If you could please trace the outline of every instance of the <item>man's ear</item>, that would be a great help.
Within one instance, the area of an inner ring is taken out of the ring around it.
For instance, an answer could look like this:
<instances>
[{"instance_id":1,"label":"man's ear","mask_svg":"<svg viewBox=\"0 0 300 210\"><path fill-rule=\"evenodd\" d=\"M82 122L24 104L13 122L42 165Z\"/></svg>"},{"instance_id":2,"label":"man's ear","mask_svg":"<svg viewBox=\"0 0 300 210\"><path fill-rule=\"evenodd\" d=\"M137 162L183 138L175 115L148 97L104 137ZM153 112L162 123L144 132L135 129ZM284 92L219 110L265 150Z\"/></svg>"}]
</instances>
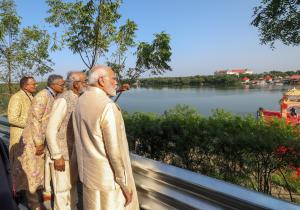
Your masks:
<instances>
[{"instance_id":1,"label":"man's ear","mask_svg":"<svg viewBox=\"0 0 300 210\"><path fill-rule=\"evenodd\" d=\"M75 80L72 84L72 88L75 88L76 90L77 86L77 82Z\"/></svg>"},{"instance_id":2,"label":"man's ear","mask_svg":"<svg viewBox=\"0 0 300 210\"><path fill-rule=\"evenodd\" d=\"M104 85L104 78L103 77L99 77L98 82L98 83L102 88Z\"/></svg>"},{"instance_id":3,"label":"man's ear","mask_svg":"<svg viewBox=\"0 0 300 210\"><path fill-rule=\"evenodd\" d=\"M52 83L49 87L52 89L54 89L53 86L53 85Z\"/></svg>"}]
</instances>

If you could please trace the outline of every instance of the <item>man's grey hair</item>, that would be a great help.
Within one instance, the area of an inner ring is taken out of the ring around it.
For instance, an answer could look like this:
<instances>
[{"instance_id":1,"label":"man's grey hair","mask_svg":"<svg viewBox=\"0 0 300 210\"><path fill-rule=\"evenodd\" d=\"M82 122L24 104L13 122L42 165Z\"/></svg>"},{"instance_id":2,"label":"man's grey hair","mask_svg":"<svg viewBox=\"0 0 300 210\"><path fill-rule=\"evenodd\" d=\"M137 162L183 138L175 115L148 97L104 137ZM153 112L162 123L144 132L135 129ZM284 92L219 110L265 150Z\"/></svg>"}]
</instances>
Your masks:
<instances>
[{"instance_id":1,"label":"man's grey hair","mask_svg":"<svg viewBox=\"0 0 300 210\"><path fill-rule=\"evenodd\" d=\"M89 73L88 80L89 85L93 85L97 83L100 77L102 77L107 76L107 72L111 69L111 67L104 65L97 65L95 66L91 69Z\"/></svg>"},{"instance_id":2,"label":"man's grey hair","mask_svg":"<svg viewBox=\"0 0 300 210\"><path fill-rule=\"evenodd\" d=\"M54 84L55 81L61 79L63 80L63 77L60 75L52 74L54 75L50 75L48 78L47 82L47 86L52 86L50 85Z\"/></svg>"},{"instance_id":3,"label":"man's grey hair","mask_svg":"<svg viewBox=\"0 0 300 210\"><path fill-rule=\"evenodd\" d=\"M80 81L80 76L81 74L85 74L84 72L80 71L70 71L69 73L68 71L67 77L65 83L66 81L66 86L67 90L71 90L73 87L74 82Z\"/></svg>"}]
</instances>

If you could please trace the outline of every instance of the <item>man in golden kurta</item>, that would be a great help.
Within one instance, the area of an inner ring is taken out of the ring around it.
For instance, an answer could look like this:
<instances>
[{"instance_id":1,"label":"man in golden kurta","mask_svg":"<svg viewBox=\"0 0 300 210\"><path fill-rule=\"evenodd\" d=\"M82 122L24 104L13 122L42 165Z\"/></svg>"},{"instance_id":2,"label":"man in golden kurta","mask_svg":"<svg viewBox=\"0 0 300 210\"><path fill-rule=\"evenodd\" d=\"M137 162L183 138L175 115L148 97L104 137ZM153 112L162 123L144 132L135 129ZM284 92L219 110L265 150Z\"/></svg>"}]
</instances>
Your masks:
<instances>
[{"instance_id":1,"label":"man in golden kurta","mask_svg":"<svg viewBox=\"0 0 300 210\"><path fill-rule=\"evenodd\" d=\"M135 210L139 209L138 199L134 182L129 154L128 144L126 136L124 123L120 109L109 97L116 95L117 82L116 77L112 69L106 66L96 66L91 71L89 78L89 87L79 98L73 116L73 123L75 138L75 142L78 164L79 177L83 184L83 204L85 210L122 210L126 209Z\"/></svg>"},{"instance_id":2,"label":"man in golden kurta","mask_svg":"<svg viewBox=\"0 0 300 210\"><path fill-rule=\"evenodd\" d=\"M8 106L8 120L10 124L10 137L9 152L10 164L12 179L15 173L14 169L18 166L15 165L18 163L16 153L16 145L18 144L26 123L29 110L33 96L32 94L36 92L36 82L34 78L30 76L23 76L20 81L20 89L18 92L11 96ZM15 188L15 180L11 180L13 181L13 188Z\"/></svg>"},{"instance_id":3,"label":"man in golden kurta","mask_svg":"<svg viewBox=\"0 0 300 210\"><path fill-rule=\"evenodd\" d=\"M32 94L36 92L36 82L34 78L29 76L26 76L21 78L20 83L20 89L18 92L11 96L8 106L8 120L10 124L10 142L9 147L10 151L11 149L15 144L19 142L21 135L26 124L29 109L31 105L31 102L33 98Z\"/></svg>"},{"instance_id":4,"label":"man in golden kurta","mask_svg":"<svg viewBox=\"0 0 300 210\"><path fill-rule=\"evenodd\" d=\"M44 168L45 162L44 158L45 146L45 134L50 112L55 98L57 94L62 92L64 87L64 79L59 75L50 75L47 82L47 88L41 91L34 97L29 111L27 123L23 132L22 137L17 147L18 158L21 167L15 169L16 171L16 190L26 190L26 194L28 203L28 207L32 210L38 210L43 209L41 201L40 192L44 185Z\"/></svg>"}]
</instances>

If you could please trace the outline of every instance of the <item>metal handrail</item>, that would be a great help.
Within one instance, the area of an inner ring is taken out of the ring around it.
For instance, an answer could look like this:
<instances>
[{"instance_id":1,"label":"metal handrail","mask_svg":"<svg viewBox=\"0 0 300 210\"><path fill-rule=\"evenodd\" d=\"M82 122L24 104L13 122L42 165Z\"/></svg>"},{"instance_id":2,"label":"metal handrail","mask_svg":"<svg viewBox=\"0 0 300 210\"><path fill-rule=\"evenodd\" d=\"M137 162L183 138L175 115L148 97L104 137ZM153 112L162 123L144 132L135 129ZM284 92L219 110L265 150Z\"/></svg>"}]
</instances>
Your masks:
<instances>
[{"instance_id":1,"label":"metal handrail","mask_svg":"<svg viewBox=\"0 0 300 210\"><path fill-rule=\"evenodd\" d=\"M137 188L141 209L148 210L173 210L177 209L184 210L219 210L223 209L242 210L300 210L300 205L275 198L271 196L216 179L183 169L152 160L133 154L131 154L132 167ZM0 117L0 136L8 145L9 137L7 118Z\"/></svg>"},{"instance_id":2,"label":"metal handrail","mask_svg":"<svg viewBox=\"0 0 300 210\"><path fill-rule=\"evenodd\" d=\"M4 141L4 142L8 147L9 141L9 124L7 120L7 118L3 117L0 116L0 140Z\"/></svg>"},{"instance_id":3,"label":"metal handrail","mask_svg":"<svg viewBox=\"0 0 300 210\"><path fill-rule=\"evenodd\" d=\"M132 167L134 172L135 181L137 186L142 207L145 209L164 209L189 209L193 210L208 209L231 209L254 210L264 210L268 209L281 210L299 210L300 206L296 204L279 199L273 197L262 193L247 189L243 187L219 180L193 172L142 157L137 155L131 154ZM162 206L161 208L152 208L153 205Z\"/></svg>"}]
</instances>

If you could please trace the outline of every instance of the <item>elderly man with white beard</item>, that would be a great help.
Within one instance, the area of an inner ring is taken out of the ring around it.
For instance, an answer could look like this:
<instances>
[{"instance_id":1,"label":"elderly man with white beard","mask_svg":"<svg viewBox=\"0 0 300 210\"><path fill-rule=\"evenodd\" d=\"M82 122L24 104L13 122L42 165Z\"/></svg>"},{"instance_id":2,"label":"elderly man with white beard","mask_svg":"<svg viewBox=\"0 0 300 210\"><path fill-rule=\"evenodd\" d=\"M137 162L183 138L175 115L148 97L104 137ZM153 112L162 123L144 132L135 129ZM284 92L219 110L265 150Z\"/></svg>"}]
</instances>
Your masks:
<instances>
[{"instance_id":1,"label":"elderly man with white beard","mask_svg":"<svg viewBox=\"0 0 300 210\"><path fill-rule=\"evenodd\" d=\"M57 97L57 98L54 102L50 115L49 121L46 132L46 137L48 152L46 155L46 162L45 169L48 169L50 173L46 173L45 190L45 194L51 194L52 190L54 193L54 210L72 210L76 208L77 199L76 178L78 176L76 156L74 142L74 136L72 120L72 114L75 108L79 95L82 94L86 87L86 75L82 72L69 72L66 81L67 90ZM50 182L50 178L52 181L53 190L51 189Z\"/></svg>"},{"instance_id":2,"label":"elderly man with white beard","mask_svg":"<svg viewBox=\"0 0 300 210\"><path fill-rule=\"evenodd\" d=\"M126 136L124 123L120 108L113 101L110 97L115 96L117 86L116 75L110 67L102 65L98 65L93 68L89 76L89 86L79 99L74 112L73 123L78 164L79 177L83 184L83 204L85 210L119 210L123 209L138 210L139 208L137 194L132 172L127 139Z\"/></svg>"}]
</instances>

